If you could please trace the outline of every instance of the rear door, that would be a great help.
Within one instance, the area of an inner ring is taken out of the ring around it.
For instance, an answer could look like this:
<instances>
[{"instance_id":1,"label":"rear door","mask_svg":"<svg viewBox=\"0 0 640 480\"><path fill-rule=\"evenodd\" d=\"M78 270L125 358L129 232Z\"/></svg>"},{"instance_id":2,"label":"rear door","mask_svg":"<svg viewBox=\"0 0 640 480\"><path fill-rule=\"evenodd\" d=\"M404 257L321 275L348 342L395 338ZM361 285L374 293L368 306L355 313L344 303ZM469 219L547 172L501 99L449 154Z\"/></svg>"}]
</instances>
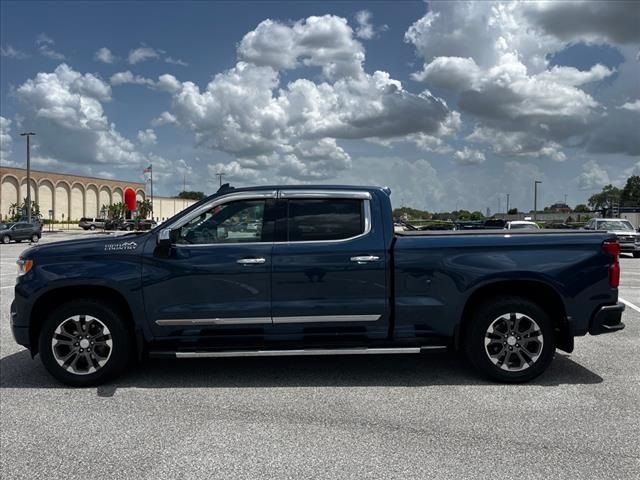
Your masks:
<instances>
[{"instance_id":1,"label":"rear door","mask_svg":"<svg viewBox=\"0 0 640 480\"><path fill-rule=\"evenodd\" d=\"M23 240L31 238L31 228L30 224L26 223L16 223L13 228L13 240Z\"/></svg>"},{"instance_id":2,"label":"rear door","mask_svg":"<svg viewBox=\"0 0 640 480\"><path fill-rule=\"evenodd\" d=\"M346 343L387 337L389 325L389 300L387 294L387 256L379 206L367 191L283 190L279 192L280 214L273 251L272 310L274 329L280 334L290 334L291 338L308 343Z\"/></svg>"}]
</instances>

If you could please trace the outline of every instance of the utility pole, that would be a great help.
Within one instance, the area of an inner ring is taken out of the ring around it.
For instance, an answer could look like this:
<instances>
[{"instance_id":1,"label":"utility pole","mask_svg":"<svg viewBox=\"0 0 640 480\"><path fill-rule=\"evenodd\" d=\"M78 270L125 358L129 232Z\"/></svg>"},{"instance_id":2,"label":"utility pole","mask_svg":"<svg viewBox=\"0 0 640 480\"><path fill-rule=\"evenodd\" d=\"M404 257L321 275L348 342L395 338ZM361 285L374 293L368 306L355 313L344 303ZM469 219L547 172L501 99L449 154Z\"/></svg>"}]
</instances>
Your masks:
<instances>
[{"instance_id":1,"label":"utility pole","mask_svg":"<svg viewBox=\"0 0 640 480\"><path fill-rule=\"evenodd\" d=\"M27 221L31 224L31 184L30 179L31 181L30 170L30 137L35 136L35 132L26 132L19 135L26 136L27 142L27 201L26 199L27 205Z\"/></svg>"},{"instance_id":2,"label":"utility pole","mask_svg":"<svg viewBox=\"0 0 640 480\"><path fill-rule=\"evenodd\" d=\"M506 212L508 215L509 211L509 207L510 195L508 192L506 195Z\"/></svg>"},{"instance_id":3,"label":"utility pole","mask_svg":"<svg viewBox=\"0 0 640 480\"><path fill-rule=\"evenodd\" d=\"M222 176L223 178L226 174L227 173L219 172L217 173L216 174L220 180L220 186L222 186Z\"/></svg>"},{"instance_id":4,"label":"utility pole","mask_svg":"<svg viewBox=\"0 0 640 480\"><path fill-rule=\"evenodd\" d=\"M534 180L534 218L533 216L534 223L537 219L537 188L538 184L540 184L543 182L536 180Z\"/></svg>"}]
</instances>

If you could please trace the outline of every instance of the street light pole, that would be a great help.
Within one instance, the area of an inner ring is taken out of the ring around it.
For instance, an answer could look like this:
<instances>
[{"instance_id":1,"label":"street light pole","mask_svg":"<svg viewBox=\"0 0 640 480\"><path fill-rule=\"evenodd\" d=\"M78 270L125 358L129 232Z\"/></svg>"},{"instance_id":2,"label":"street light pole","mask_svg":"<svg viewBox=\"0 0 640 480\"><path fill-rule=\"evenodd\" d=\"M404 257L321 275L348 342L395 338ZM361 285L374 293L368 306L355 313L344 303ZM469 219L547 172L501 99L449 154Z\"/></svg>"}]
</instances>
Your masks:
<instances>
[{"instance_id":1,"label":"street light pole","mask_svg":"<svg viewBox=\"0 0 640 480\"><path fill-rule=\"evenodd\" d=\"M510 195L508 192L506 195L506 212L508 215L509 211L509 205Z\"/></svg>"},{"instance_id":2,"label":"street light pole","mask_svg":"<svg viewBox=\"0 0 640 480\"><path fill-rule=\"evenodd\" d=\"M219 178L219 185L221 188L222 184L222 179L224 175L225 177L225 173L219 172L221 173L216 173L216 177L217 175Z\"/></svg>"},{"instance_id":3,"label":"street light pole","mask_svg":"<svg viewBox=\"0 0 640 480\"><path fill-rule=\"evenodd\" d=\"M30 137L35 136L35 132L25 132L20 134L20 136L26 136L27 144L27 197L26 201L27 205L27 219L30 224L31 222L31 184L30 179L31 181L30 168Z\"/></svg>"},{"instance_id":4,"label":"street light pole","mask_svg":"<svg viewBox=\"0 0 640 480\"><path fill-rule=\"evenodd\" d=\"M537 219L537 186L543 182L536 180L534 182L534 219L533 217L534 223Z\"/></svg>"}]
</instances>

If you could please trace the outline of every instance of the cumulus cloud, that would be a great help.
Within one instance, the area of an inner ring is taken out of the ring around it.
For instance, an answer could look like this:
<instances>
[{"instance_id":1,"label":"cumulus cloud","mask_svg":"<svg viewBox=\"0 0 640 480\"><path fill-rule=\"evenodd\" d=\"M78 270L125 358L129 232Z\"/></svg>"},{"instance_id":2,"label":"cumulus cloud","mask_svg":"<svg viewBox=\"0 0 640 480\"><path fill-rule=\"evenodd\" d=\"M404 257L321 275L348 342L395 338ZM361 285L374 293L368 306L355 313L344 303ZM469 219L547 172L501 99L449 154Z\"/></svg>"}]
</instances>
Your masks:
<instances>
[{"instance_id":1,"label":"cumulus cloud","mask_svg":"<svg viewBox=\"0 0 640 480\"><path fill-rule=\"evenodd\" d=\"M138 75L134 75L131 71L125 71L113 74L110 79L110 83L115 86L126 84L134 84L141 85L154 86L157 84L152 80Z\"/></svg>"},{"instance_id":2,"label":"cumulus cloud","mask_svg":"<svg viewBox=\"0 0 640 480\"><path fill-rule=\"evenodd\" d=\"M522 5L523 13L530 23L540 28L546 33L565 41L584 40L594 42L606 41L612 43L624 44L640 42L640 7L637 2L631 1L596 2L583 0L568 2L527 2Z\"/></svg>"},{"instance_id":3,"label":"cumulus cloud","mask_svg":"<svg viewBox=\"0 0 640 480\"><path fill-rule=\"evenodd\" d=\"M55 50L52 46L56 44L53 39L44 33L42 33L37 36L36 41L36 45L38 50L40 54L48 58L55 60L63 60L66 58L65 55Z\"/></svg>"},{"instance_id":4,"label":"cumulus cloud","mask_svg":"<svg viewBox=\"0 0 640 480\"><path fill-rule=\"evenodd\" d=\"M602 187L611 183L609 176L606 170L599 165L595 160L590 160L583 165L581 173L578 178L578 185L581 190L588 190L601 189Z\"/></svg>"},{"instance_id":5,"label":"cumulus cloud","mask_svg":"<svg viewBox=\"0 0 640 480\"><path fill-rule=\"evenodd\" d=\"M157 137L153 129L147 129L143 131L138 131L137 136L138 140L142 145L147 146L151 146L157 144Z\"/></svg>"},{"instance_id":6,"label":"cumulus cloud","mask_svg":"<svg viewBox=\"0 0 640 480\"><path fill-rule=\"evenodd\" d=\"M640 112L640 99L638 99L632 102L627 102L617 108L619 108L625 110L636 112Z\"/></svg>"},{"instance_id":7,"label":"cumulus cloud","mask_svg":"<svg viewBox=\"0 0 640 480\"><path fill-rule=\"evenodd\" d=\"M38 157L55 159L68 163L84 166L94 164L106 164L116 167L120 166L143 165L146 161L131 142L117 131L115 125L106 118L102 103L111 100L111 87L100 78L91 74L82 74L62 63L51 73L38 73L33 79L29 79L16 89L16 96L24 106L25 118L24 123L30 125L38 134Z\"/></svg>"},{"instance_id":8,"label":"cumulus cloud","mask_svg":"<svg viewBox=\"0 0 640 480\"><path fill-rule=\"evenodd\" d=\"M368 40L372 39L377 36L379 32L385 31L388 29L388 25L383 25L378 28L375 27L372 22L372 13L367 10L363 10L356 12L355 17L357 25L355 32L356 37L360 38L364 40Z\"/></svg>"},{"instance_id":9,"label":"cumulus cloud","mask_svg":"<svg viewBox=\"0 0 640 480\"><path fill-rule=\"evenodd\" d=\"M463 165L478 165L484 163L486 159L484 154L480 151L471 149L465 146L462 150L454 152L454 158L458 164Z\"/></svg>"},{"instance_id":10,"label":"cumulus cloud","mask_svg":"<svg viewBox=\"0 0 640 480\"><path fill-rule=\"evenodd\" d=\"M165 125L172 124L176 124L177 120L174 115L173 115L167 111L163 112L156 118L151 121L151 125L155 127Z\"/></svg>"},{"instance_id":11,"label":"cumulus cloud","mask_svg":"<svg viewBox=\"0 0 640 480\"><path fill-rule=\"evenodd\" d=\"M364 49L361 43L353 38L353 31L344 18L331 15L325 15L321 17L312 16L289 25L268 19L260 23L255 29L244 36L238 47L238 59L260 66L269 66L276 70L292 69L302 65L321 68L325 78L334 79L348 76L356 77L363 73L362 64L364 60Z\"/></svg>"},{"instance_id":12,"label":"cumulus cloud","mask_svg":"<svg viewBox=\"0 0 640 480\"><path fill-rule=\"evenodd\" d=\"M112 64L119 60L107 47L103 47L94 53L94 60L107 64Z\"/></svg>"},{"instance_id":13,"label":"cumulus cloud","mask_svg":"<svg viewBox=\"0 0 640 480\"><path fill-rule=\"evenodd\" d=\"M9 162L12 151L12 138L10 133L11 131L11 120L8 119L0 115L0 159L2 163Z\"/></svg>"},{"instance_id":14,"label":"cumulus cloud","mask_svg":"<svg viewBox=\"0 0 640 480\"><path fill-rule=\"evenodd\" d=\"M8 44L4 47L0 46L0 56L3 57L17 59L24 59L29 57L28 53L15 49L12 45Z\"/></svg>"},{"instance_id":15,"label":"cumulus cloud","mask_svg":"<svg viewBox=\"0 0 640 480\"><path fill-rule=\"evenodd\" d=\"M160 51L150 47L142 46L137 48L130 51L128 55L128 62L132 65L153 59L156 59L160 57Z\"/></svg>"}]
</instances>

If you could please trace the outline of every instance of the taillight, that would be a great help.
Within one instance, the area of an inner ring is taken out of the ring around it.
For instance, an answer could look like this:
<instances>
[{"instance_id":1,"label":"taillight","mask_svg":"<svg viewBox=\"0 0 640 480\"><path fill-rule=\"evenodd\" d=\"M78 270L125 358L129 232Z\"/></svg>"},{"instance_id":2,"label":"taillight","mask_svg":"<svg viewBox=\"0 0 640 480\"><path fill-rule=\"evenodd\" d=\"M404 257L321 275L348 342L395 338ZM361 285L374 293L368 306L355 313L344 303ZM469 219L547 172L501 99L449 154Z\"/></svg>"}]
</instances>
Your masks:
<instances>
[{"instance_id":1,"label":"taillight","mask_svg":"<svg viewBox=\"0 0 640 480\"><path fill-rule=\"evenodd\" d=\"M609 268L609 280L611 288L618 288L620 281L620 266L619 262L620 248L620 244L616 241L604 241L602 248L604 252L613 257L613 262Z\"/></svg>"}]
</instances>

